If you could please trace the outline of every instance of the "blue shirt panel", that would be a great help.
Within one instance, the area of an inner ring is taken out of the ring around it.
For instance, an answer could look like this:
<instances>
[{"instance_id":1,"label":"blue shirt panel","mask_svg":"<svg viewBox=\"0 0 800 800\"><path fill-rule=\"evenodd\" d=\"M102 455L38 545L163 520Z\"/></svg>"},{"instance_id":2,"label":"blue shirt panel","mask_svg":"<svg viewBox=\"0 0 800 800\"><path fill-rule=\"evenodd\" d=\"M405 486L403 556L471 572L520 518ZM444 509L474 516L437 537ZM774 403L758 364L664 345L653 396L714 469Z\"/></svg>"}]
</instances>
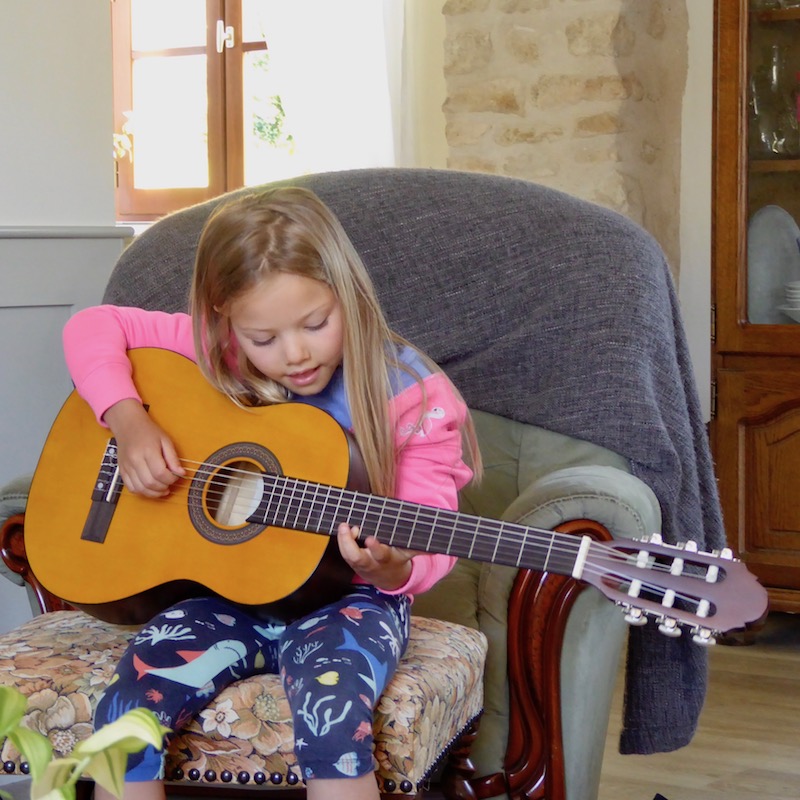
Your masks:
<instances>
[{"instance_id":1,"label":"blue shirt panel","mask_svg":"<svg viewBox=\"0 0 800 800\"><path fill-rule=\"evenodd\" d=\"M341 365L335 372L326 388L316 395L306 396L295 396L293 400L311 405L325 411L335 418L339 424L348 430L352 430L352 420L350 408L346 396L343 370ZM429 375L431 371L414 348L404 347L399 354L400 362L410 367L423 379ZM390 371L391 400L415 383L415 377L399 367Z\"/></svg>"}]
</instances>

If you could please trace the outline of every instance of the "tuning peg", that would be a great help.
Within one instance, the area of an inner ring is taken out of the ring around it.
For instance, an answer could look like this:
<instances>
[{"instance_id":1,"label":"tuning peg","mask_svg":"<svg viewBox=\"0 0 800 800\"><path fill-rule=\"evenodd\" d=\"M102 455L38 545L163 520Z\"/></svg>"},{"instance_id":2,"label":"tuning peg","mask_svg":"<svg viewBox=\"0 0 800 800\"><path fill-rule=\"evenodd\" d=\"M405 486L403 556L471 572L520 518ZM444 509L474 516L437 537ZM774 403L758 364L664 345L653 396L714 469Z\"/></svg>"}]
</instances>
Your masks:
<instances>
[{"instance_id":1,"label":"tuning peg","mask_svg":"<svg viewBox=\"0 0 800 800\"><path fill-rule=\"evenodd\" d=\"M679 628L676 620L672 618L664 617L658 626L658 630L665 635L672 638L678 638L681 634L681 629Z\"/></svg>"},{"instance_id":2,"label":"tuning peg","mask_svg":"<svg viewBox=\"0 0 800 800\"><path fill-rule=\"evenodd\" d=\"M707 628L702 628L698 626L692 629L692 638L695 643L705 646L711 646L717 644L713 634L713 631Z\"/></svg>"},{"instance_id":3,"label":"tuning peg","mask_svg":"<svg viewBox=\"0 0 800 800\"><path fill-rule=\"evenodd\" d=\"M647 618L641 609L630 606L626 606L628 612L624 615L624 619L630 626L641 626L647 624Z\"/></svg>"}]
</instances>

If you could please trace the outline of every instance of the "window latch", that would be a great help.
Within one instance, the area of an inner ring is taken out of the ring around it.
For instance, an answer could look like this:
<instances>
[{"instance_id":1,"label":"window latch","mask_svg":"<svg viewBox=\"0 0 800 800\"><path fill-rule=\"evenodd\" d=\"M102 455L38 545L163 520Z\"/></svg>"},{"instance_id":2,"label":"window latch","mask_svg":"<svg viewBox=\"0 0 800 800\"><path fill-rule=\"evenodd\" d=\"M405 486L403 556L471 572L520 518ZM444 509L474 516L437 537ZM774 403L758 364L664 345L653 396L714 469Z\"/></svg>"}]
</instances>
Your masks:
<instances>
[{"instance_id":1,"label":"window latch","mask_svg":"<svg viewBox=\"0 0 800 800\"><path fill-rule=\"evenodd\" d=\"M233 48L235 41L234 30L233 26L225 26L224 20L218 19L216 25L216 48L218 53L221 54L224 48Z\"/></svg>"}]
</instances>

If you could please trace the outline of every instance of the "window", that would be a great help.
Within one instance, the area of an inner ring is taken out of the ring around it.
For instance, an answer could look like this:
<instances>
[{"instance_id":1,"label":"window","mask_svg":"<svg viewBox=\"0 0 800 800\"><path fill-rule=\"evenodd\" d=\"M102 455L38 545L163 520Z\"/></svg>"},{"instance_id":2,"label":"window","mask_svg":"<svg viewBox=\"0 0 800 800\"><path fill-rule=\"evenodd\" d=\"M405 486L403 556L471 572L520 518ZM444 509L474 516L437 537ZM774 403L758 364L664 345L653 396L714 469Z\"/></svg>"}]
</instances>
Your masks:
<instances>
[{"instance_id":1,"label":"window","mask_svg":"<svg viewBox=\"0 0 800 800\"><path fill-rule=\"evenodd\" d=\"M172 0L114 0L112 7L115 143L117 171L117 215L120 220L149 220L232 189L315 171L394 164L394 95L399 93L394 76L399 75L402 34L402 0Z\"/></svg>"}]
</instances>

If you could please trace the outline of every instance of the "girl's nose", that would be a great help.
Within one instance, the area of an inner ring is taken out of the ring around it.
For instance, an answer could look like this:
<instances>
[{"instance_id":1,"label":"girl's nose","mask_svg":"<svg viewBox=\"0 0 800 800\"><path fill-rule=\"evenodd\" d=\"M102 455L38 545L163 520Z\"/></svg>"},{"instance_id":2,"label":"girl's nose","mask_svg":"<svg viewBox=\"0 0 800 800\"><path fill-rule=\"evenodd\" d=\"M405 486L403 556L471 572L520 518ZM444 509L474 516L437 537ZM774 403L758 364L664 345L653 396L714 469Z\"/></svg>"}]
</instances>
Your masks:
<instances>
[{"instance_id":1,"label":"girl's nose","mask_svg":"<svg viewBox=\"0 0 800 800\"><path fill-rule=\"evenodd\" d=\"M301 364L308 358L308 350L302 337L300 336L290 336L286 338L284 345L284 352L286 360L288 364Z\"/></svg>"}]
</instances>

